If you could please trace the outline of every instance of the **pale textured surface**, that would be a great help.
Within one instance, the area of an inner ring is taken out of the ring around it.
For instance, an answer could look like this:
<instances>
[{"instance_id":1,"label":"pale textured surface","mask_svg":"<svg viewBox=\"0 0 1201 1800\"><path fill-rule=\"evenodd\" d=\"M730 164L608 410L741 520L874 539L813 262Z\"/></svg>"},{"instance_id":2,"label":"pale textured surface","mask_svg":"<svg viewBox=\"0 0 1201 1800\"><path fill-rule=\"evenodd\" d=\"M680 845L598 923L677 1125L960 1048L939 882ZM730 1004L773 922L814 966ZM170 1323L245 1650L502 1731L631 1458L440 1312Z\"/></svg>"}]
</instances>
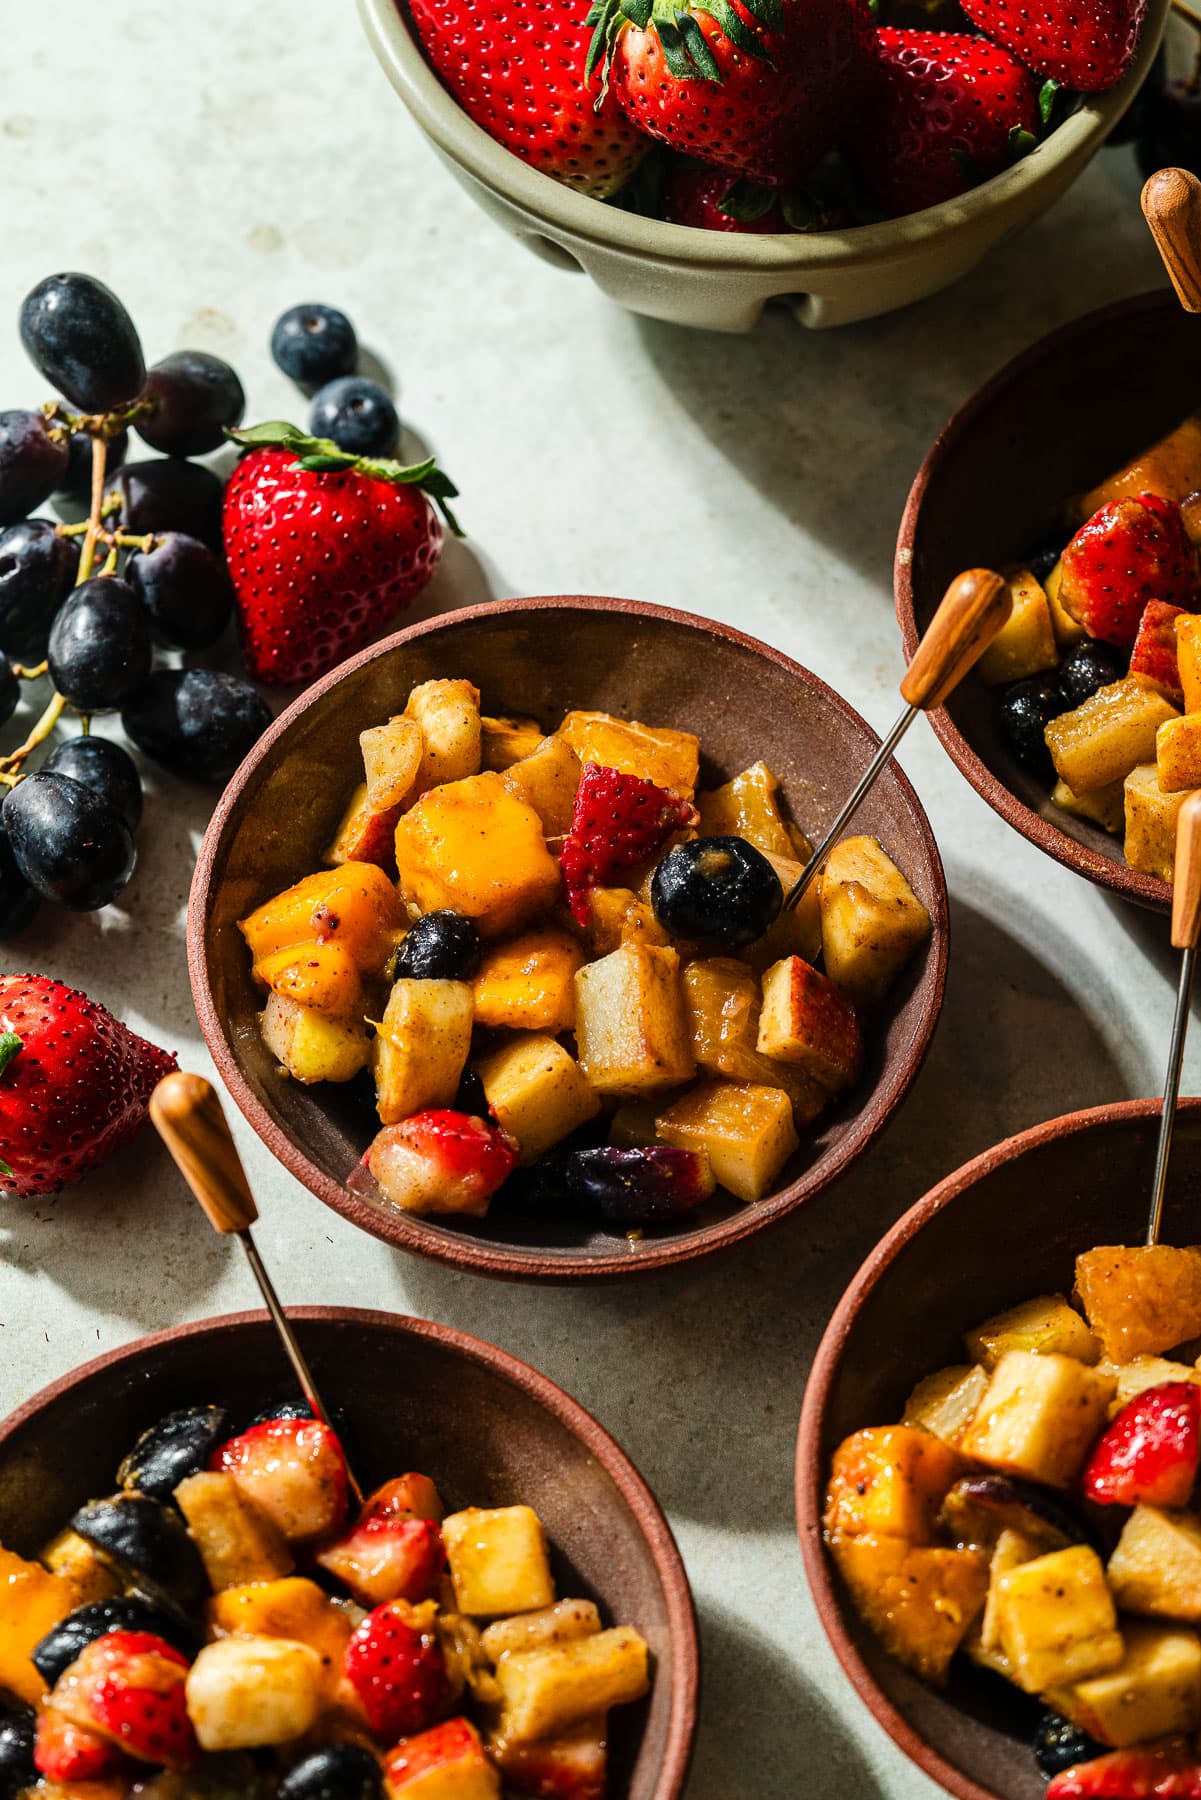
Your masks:
<instances>
[{"instance_id":1,"label":"pale textured surface","mask_svg":"<svg viewBox=\"0 0 1201 1800\"><path fill-rule=\"evenodd\" d=\"M137 317L151 358L188 343L227 353L243 372L253 416L277 416L298 404L265 352L272 319L289 303L315 297L343 305L399 379L401 412L435 445L460 483L471 546L449 556L434 604L520 593L590 591L637 596L722 617L774 642L835 684L880 728L892 720L901 665L888 576L896 524L910 479L934 431L973 386L1018 347L1090 305L1157 282L1129 151L1106 153L1066 202L957 289L912 312L822 338L774 316L748 341L704 338L633 320L501 236L472 206L420 141L369 54L348 7L216 0L203 7L48 0L5 10L5 78L0 91L0 185L8 226L0 291L0 405L34 404L44 397L9 325L22 292L51 269L82 266L112 281ZM689 1800L925 1798L935 1792L878 1733L836 1668L806 1597L791 1519L793 1439L808 1360L841 1287L884 1227L939 1177L998 1138L1067 1108L1158 1090L1171 1006L1166 932L1044 860L974 797L923 724L902 758L929 808L952 881L955 941L946 1011L926 1072L891 1134L849 1181L760 1245L685 1276L589 1293L497 1287L401 1258L352 1231L287 1178L238 1126L264 1215L259 1242L289 1301L357 1303L432 1316L496 1341L556 1378L615 1431L674 1518L701 1610L707 1701ZM252 1303L241 1261L214 1240L160 1155L144 1140L76 1193L27 1207L0 1203L0 1412L98 1350L171 1322ZM183 964L183 900L210 797L155 776L141 836L142 868L120 906L92 919L50 915L1 960L80 984L197 1067L204 1067ZM1201 1039L1195 1038L1185 1087L1201 1086Z\"/></svg>"}]
</instances>

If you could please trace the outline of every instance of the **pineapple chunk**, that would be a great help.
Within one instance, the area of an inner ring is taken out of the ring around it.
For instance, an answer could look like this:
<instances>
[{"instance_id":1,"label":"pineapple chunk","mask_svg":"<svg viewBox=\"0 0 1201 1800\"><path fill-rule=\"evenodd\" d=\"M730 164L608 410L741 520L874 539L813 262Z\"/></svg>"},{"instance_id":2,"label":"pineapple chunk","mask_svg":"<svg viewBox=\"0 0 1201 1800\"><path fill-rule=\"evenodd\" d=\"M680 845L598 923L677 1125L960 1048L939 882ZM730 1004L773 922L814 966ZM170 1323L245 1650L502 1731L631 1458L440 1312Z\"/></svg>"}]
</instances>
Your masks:
<instances>
[{"instance_id":1,"label":"pineapple chunk","mask_svg":"<svg viewBox=\"0 0 1201 1800\"><path fill-rule=\"evenodd\" d=\"M1076 1289L1090 1326L1101 1341L1106 1357L1120 1364L1142 1354L1155 1355L1201 1333L1201 1249L1158 1245L1149 1247L1097 1247L1078 1256L1075 1267Z\"/></svg>"},{"instance_id":2,"label":"pineapple chunk","mask_svg":"<svg viewBox=\"0 0 1201 1800\"><path fill-rule=\"evenodd\" d=\"M323 861L334 866L356 861L375 864L390 875L395 873L395 828L401 813L400 806L390 807L383 811L375 811L369 803L367 785L365 781L355 789L333 839L324 853Z\"/></svg>"},{"instance_id":3,"label":"pineapple chunk","mask_svg":"<svg viewBox=\"0 0 1201 1800\"><path fill-rule=\"evenodd\" d=\"M1063 780L1057 780L1051 796L1053 805L1071 814L1099 825L1113 835L1122 835L1126 819L1126 783L1118 781L1085 795L1075 795Z\"/></svg>"},{"instance_id":4,"label":"pineapple chunk","mask_svg":"<svg viewBox=\"0 0 1201 1800\"><path fill-rule=\"evenodd\" d=\"M564 836L571 825L582 769L580 759L571 745L558 735L542 739L528 755L507 770L504 777L506 785L515 796L530 805L538 816L547 839Z\"/></svg>"},{"instance_id":5,"label":"pineapple chunk","mask_svg":"<svg viewBox=\"0 0 1201 1800\"><path fill-rule=\"evenodd\" d=\"M488 1759L475 1727L465 1718L457 1717L445 1720L419 1735L407 1737L384 1757L384 1792L390 1800L499 1800L501 1785L499 1774Z\"/></svg>"},{"instance_id":6,"label":"pineapple chunk","mask_svg":"<svg viewBox=\"0 0 1201 1800\"><path fill-rule=\"evenodd\" d=\"M315 1725L324 1701L321 1658L305 1644L275 1637L238 1635L204 1645L190 1668L186 1680L187 1710L202 1750L216 1751L284 1744L304 1736Z\"/></svg>"},{"instance_id":7,"label":"pineapple chunk","mask_svg":"<svg viewBox=\"0 0 1201 1800\"><path fill-rule=\"evenodd\" d=\"M666 728L655 728L600 712L569 711L559 727L558 734L576 751L581 763L595 763L647 779L690 799L695 788L699 767L699 739L692 733Z\"/></svg>"},{"instance_id":8,"label":"pineapple chunk","mask_svg":"<svg viewBox=\"0 0 1201 1800\"><path fill-rule=\"evenodd\" d=\"M801 1065L810 1076L834 1093L854 1083L862 1069L863 1043L854 1007L833 982L797 956L777 962L764 976L757 1048L764 1056Z\"/></svg>"},{"instance_id":9,"label":"pineapple chunk","mask_svg":"<svg viewBox=\"0 0 1201 1800\"><path fill-rule=\"evenodd\" d=\"M861 836L842 840L831 853L821 875L820 904L823 952L827 974L858 1008L878 1004L908 959L930 934L931 918L907 880L875 839Z\"/></svg>"},{"instance_id":10,"label":"pineapple chunk","mask_svg":"<svg viewBox=\"0 0 1201 1800\"><path fill-rule=\"evenodd\" d=\"M1145 1355L1134 1357L1129 1363L1119 1364L1103 1361L1099 1366L1102 1371L1113 1376L1116 1382L1116 1392L1110 1407L1111 1418L1132 1399L1149 1388L1172 1382L1189 1381L1201 1384L1201 1369L1188 1364Z\"/></svg>"},{"instance_id":11,"label":"pineapple chunk","mask_svg":"<svg viewBox=\"0 0 1201 1800\"><path fill-rule=\"evenodd\" d=\"M1201 1623L1201 1521L1188 1513L1140 1505L1129 1515L1109 1562L1108 1577L1117 1603L1126 1611Z\"/></svg>"},{"instance_id":12,"label":"pineapple chunk","mask_svg":"<svg viewBox=\"0 0 1201 1800\"><path fill-rule=\"evenodd\" d=\"M1080 706L1049 722L1044 734L1057 774L1077 796L1125 779L1137 766L1154 760L1157 728L1166 720L1178 717L1178 711L1158 690L1135 674L1101 688Z\"/></svg>"},{"instance_id":13,"label":"pineapple chunk","mask_svg":"<svg viewBox=\"0 0 1201 1800\"><path fill-rule=\"evenodd\" d=\"M470 1617L494 1617L536 1611L550 1606L555 1599L543 1527L536 1513L529 1506L520 1505L490 1510L470 1508L445 1518L442 1531L457 1610Z\"/></svg>"},{"instance_id":14,"label":"pineapple chunk","mask_svg":"<svg viewBox=\"0 0 1201 1800\"><path fill-rule=\"evenodd\" d=\"M706 836L735 836L745 839L761 851L788 860L795 860L796 852L779 799L779 781L764 762L759 761L718 789L697 796L701 833Z\"/></svg>"},{"instance_id":15,"label":"pineapple chunk","mask_svg":"<svg viewBox=\"0 0 1201 1800\"><path fill-rule=\"evenodd\" d=\"M246 1636L282 1639L304 1644L321 1658L323 1684L331 1701L341 1677L344 1650L354 1627L350 1614L310 1579L298 1577L279 1579L253 1579L247 1584L225 1589L208 1602L208 1618L213 1637Z\"/></svg>"},{"instance_id":16,"label":"pineapple chunk","mask_svg":"<svg viewBox=\"0 0 1201 1800\"><path fill-rule=\"evenodd\" d=\"M38 1559L47 1570L69 1583L73 1594L73 1607L81 1607L111 1598L121 1591L121 1582L114 1573L100 1561L93 1546L68 1526L56 1535L41 1551Z\"/></svg>"},{"instance_id":17,"label":"pineapple chunk","mask_svg":"<svg viewBox=\"0 0 1201 1800\"><path fill-rule=\"evenodd\" d=\"M1177 620L1177 659L1184 699L1184 710L1187 715L1201 711L1201 617L1194 614L1186 614Z\"/></svg>"},{"instance_id":18,"label":"pineapple chunk","mask_svg":"<svg viewBox=\"0 0 1201 1800\"><path fill-rule=\"evenodd\" d=\"M363 992L360 971L349 949L337 939L327 942L312 941L278 950L255 961L252 968L253 979L294 1006L327 1016L332 1021L349 1021L362 1010Z\"/></svg>"},{"instance_id":19,"label":"pineapple chunk","mask_svg":"<svg viewBox=\"0 0 1201 1800\"><path fill-rule=\"evenodd\" d=\"M1063 564L1061 560L1056 563L1043 584L1051 616L1056 643L1061 653L1082 641L1085 635L1084 628L1067 610L1062 601Z\"/></svg>"},{"instance_id":20,"label":"pineapple chunk","mask_svg":"<svg viewBox=\"0 0 1201 1800\"><path fill-rule=\"evenodd\" d=\"M1009 1474L1024 1476L1053 1487L1066 1488L1078 1476L1097 1436L1107 1421L1109 1403L1115 1388L1114 1380L1067 1356L1012 1349L1000 1358L973 1423L964 1436L962 1447L966 1456Z\"/></svg>"},{"instance_id":21,"label":"pineapple chunk","mask_svg":"<svg viewBox=\"0 0 1201 1800\"><path fill-rule=\"evenodd\" d=\"M984 1550L913 1546L901 1538L866 1535L844 1536L836 1534L828 1538L829 1547L857 1609L890 1654L928 1682L940 1686L945 1682L951 1659L964 1640L986 1602L989 1556Z\"/></svg>"},{"instance_id":22,"label":"pineapple chunk","mask_svg":"<svg viewBox=\"0 0 1201 1800\"><path fill-rule=\"evenodd\" d=\"M684 969L683 986L693 1048L698 1067L713 1075L784 1090L792 1101L794 1121L798 1126L812 1121L829 1102L829 1091L797 1064L774 1060L758 1051L761 998L760 984L747 964L731 958L710 958L693 961Z\"/></svg>"},{"instance_id":23,"label":"pineapple chunk","mask_svg":"<svg viewBox=\"0 0 1201 1800\"><path fill-rule=\"evenodd\" d=\"M532 754L544 740L544 734L537 720L526 717L491 717L486 715L481 717L481 768L501 772Z\"/></svg>"},{"instance_id":24,"label":"pineapple chunk","mask_svg":"<svg viewBox=\"0 0 1201 1800\"><path fill-rule=\"evenodd\" d=\"M1201 786L1201 715L1185 716L1168 720L1159 727L1156 738L1157 779L1161 791L1168 793L1188 792Z\"/></svg>"},{"instance_id":25,"label":"pineapple chunk","mask_svg":"<svg viewBox=\"0 0 1201 1800\"><path fill-rule=\"evenodd\" d=\"M481 1643L486 1656L495 1664L505 1655L550 1647L600 1633L602 1626L597 1608L593 1602L581 1600L563 1600L547 1608L494 1622L482 1634Z\"/></svg>"},{"instance_id":26,"label":"pineapple chunk","mask_svg":"<svg viewBox=\"0 0 1201 1800\"><path fill-rule=\"evenodd\" d=\"M1114 1670L1124 1659L1124 1645L1102 1563L1093 1548L1078 1544L1037 1558L999 1575L996 1587L996 1624L1002 1652L1012 1666L1016 1684L1030 1694L1073 1683Z\"/></svg>"},{"instance_id":27,"label":"pineapple chunk","mask_svg":"<svg viewBox=\"0 0 1201 1800\"><path fill-rule=\"evenodd\" d=\"M992 1318L964 1337L968 1355L991 1371L1007 1352L1015 1350L1060 1354L1094 1367L1101 1357L1101 1347L1080 1316L1061 1295L1049 1295L1022 1304Z\"/></svg>"},{"instance_id":28,"label":"pineapple chunk","mask_svg":"<svg viewBox=\"0 0 1201 1800\"><path fill-rule=\"evenodd\" d=\"M350 1081L368 1065L372 1049L362 1022L332 1018L314 1008L304 1006L278 993L271 994L259 1025L266 1047L292 1078L304 1084Z\"/></svg>"},{"instance_id":29,"label":"pineapple chunk","mask_svg":"<svg viewBox=\"0 0 1201 1800\"><path fill-rule=\"evenodd\" d=\"M523 1164L529 1164L600 1111L601 1101L578 1064L561 1044L547 1034L523 1035L476 1065L490 1108L501 1128L517 1141Z\"/></svg>"},{"instance_id":30,"label":"pineapple chunk","mask_svg":"<svg viewBox=\"0 0 1201 1800\"><path fill-rule=\"evenodd\" d=\"M651 907L629 888L594 888L587 894L588 918L586 933L589 946L594 958L602 957L627 944L669 945L670 936L658 922Z\"/></svg>"},{"instance_id":31,"label":"pineapple chunk","mask_svg":"<svg viewBox=\"0 0 1201 1800\"><path fill-rule=\"evenodd\" d=\"M543 928L488 950L471 984L475 1019L480 1026L556 1033L571 1029L575 1017L574 976L583 961L583 952L576 939L559 930Z\"/></svg>"},{"instance_id":32,"label":"pineapple chunk","mask_svg":"<svg viewBox=\"0 0 1201 1800\"><path fill-rule=\"evenodd\" d=\"M819 881L811 884L795 909L781 911L766 932L741 954L759 976L776 962L789 955L797 955L814 964L822 955L822 928ZM780 857L772 853L765 853L780 880L786 897L801 876L808 857L797 861L795 848L790 857Z\"/></svg>"},{"instance_id":33,"label":"pineapple chunk","mask_svg":"<svg viewBox=\"0 0 1201 1800\"><path fill-rule=\"evenodd\" d=\"M649 1689L647 1644L633 1627L622 1626L558 1646L508 1655L499 1662L495 1676L503 1698L497 1734L506 1741L523 1743L552 1737L591 1717L642 1697Z\"/></svg>"},{"instance_id":34,"label":"pineapple chunk","mask_svg":"<svg viewBox=\"0 0 1201 1800\"><path fill-rule=\"evenodd\" d=\"M484 937L504 937L553 904L560 887L558 867L547 849L537 811L511 791L505 775L487 772L428 790L401 819L396 832L396 855L401 887L407 899L421 912L450 908L474 920Z\"/></svg>"},{"instance_id":35,"label":"pineapple chunk","mask_svg":"<svg viewBox=\"0 0 1201 1800\"><path fill-rule=\"evenodd\" d=\"M255 965L281 952L317 944L323 948L340 946L360 971L374 973L383 967L405 922L396 889L381 868L366 862L351 862L310 875L263 905L239 924Z\"/></svg>"},{"instance_id":36,"label":"pineapple chunk","mask_svg":"<svg viewBox=\"0 0 1201 1800\"><path fill-rule=\"evenodd\" d=\"M47 1632L74 1610L78 1603L70 1581L0 1546L0 1689L6 1689L30 1706L36 1705L46 1691L46 1684L30 1659L30 1654Z\"/></svg>"},{"instance_id":37,"label":"pineapple chunk","mask_svg":"<svg viewBox=\"0 0 1201 1800\"><path fill-rule=\"evenodd\" d=\"M479 773L481 763L481 721L478 691L471 682L460 679L430 680L414 688L409 695L403 716L420 727L423 751L413 791L416 796L444 783L458 782Z\"/></svg>"},{"instance_id":38,"label":"pineapple chunk","mask_svg":"<svg viewBox=\"0 0 1201 1800\"><path fill-rule=\"evenodd\" d=\"M201 1555L210 1584L215 1592L249 1583L270 1583L290 1574L295 1565L284 1538L270 1518L241 1493L233 1477L226 1472L208 1471L187 1478L174 1489L174 1498Z\"/></svg>"},{"instance_id":39,"label":"pineapple chunk","mask_svg":"<svg viewBox=\"0 0 1201 1800\"><path fill-rule=\"evenodd\" d=\"M1134 768L1124 782L1125 826L1124 856L1132 868L1171 883L1174 877L1175 851L1178 816L1185 797L1183 793L1165 794L1159 785L1157 765L1153 762Z\"/></svg>"},{"instance_id":40,"label":"pineapple chunk","mask_svg":"<svg viewBox=\"0 0 1201 1800\"><path fill-rule=\"evenodd\" d=\"M1022 570L1009 577L1007 584L1011 605L1010 617L976 665L978 675L989 686L1003 685L1055 667L1058 661L1058 651L1050 606L1042 585L1029 570Z\"/></svg>"},{"instance_id":41,"label":"pineapple chunk","mask_svg":"<svg viewBox=\"0 0 1201 1800\"><path fill-rule=\"evenodd\" d=\"M902 1425L864 1429L844 1440L835 1453L824 1518L825 1531L845 1536L864 1534L899 1537L914 1545L934 1542L936 1514L942 1499L963 1468L962 1459L944 1442L923 1429Z\"/></svg>"},{"instance_id":42,"label":"pineapple chunk","mask_svg":"<svg viewBox=\"0 0 1201 1800\"><path fill-rule=\"evenodd\" d=\"M1037 1559L1046 1549L1016 1530L1007 1528L1001 1531L993 1550L989 1567L989 1588L984 1610L980 1620L979 1641L982 1649L995 1651L1002 1650L998 1601L1001 1578L1012 1570Z\"/></svg>"},{"instance_id":43,"label":"pineapple chunk","mask_svg":"<svg viewBox=\"0 0 1201 1800\"><path fill-rule=\"evenodd\" d=\"M378 813L401 806L415 794L423 757L423 739L421 729L414 719L398 717L381 726L361 732L359 740L363 758L369 807Z\"/></svg>"},{"instance_id":44,"label":"pineapple chunk","mask_svg":"<svg viewBox=\"0 0 1201 1800\"><path fill-rule=\"evenodd\" d=\"M976 1414L988 1384L988 1376L984 1368L961 1365L946 1368L924 1379L914 1388L907 1401L903 1418L903 1424L924 1428L955 1448Z\"/></svg>"},{"instance_id":45,"label":"pineapple chunk","mask_svg":"<svg viewBox=\"0 0 1201 1800\"><path fill-rule=\"evenodd\" d=\"M697 1085L657 1118L656 1131L660 1141L682 1148L707 1152L715 1180L738 1198L748 1202L760 1199L769 1189L798 1145L790 1096L781 1089L746 1083L714 1082Z\"/></svg>"},{"instance_id":46,"label":"pineapple chunk","mask_svg":"<svg viewBox=\"0 0 1201 1800\"><path fill-rule=\"evenodd\" d=\"M1147 491L1181 502L1201 487L1201 419L1189 417L1164 437L1080 498L1074 505L1075 516L1082 522L1110 500L1138 496Z\"/></svg>"},{"instance_id":47,"label":"pineapple chunk","mask_svg":"<svg viewBox=\"0 0 1201 1800\"><path fill-rule=\"evenodd\" d=\"M1201 1727L1201 1641L1193 1630L1130 1620L1124 1624L1125 1660L1113 1671L1065 1688L1054 1688L1043 1697L1048 1706L1105 1745L1122 1748L1176 1733L1191 1733Z\"/></svg>"},{"instance_id":48,"label":"pineapple chunk","mask_svg":"<svg viewBox=\"0 0 1201 1800\"><path fill-rule=\"evenodd\" d=\"M426 1108L452 1106L470 1049L473 1016L471 987L463 982L401 978L394 984L372 1047L379 1117L385 1126L395 1124Z\"/></svg>"},{"instance_id":49,"label":"pineapple chunk","mask_svg":"<svg viewBox=\"0 0 1201 1800\"><path fill-rule=\"evenodd\" d=\"M631 1097L679 1085L693 1076L695 1065L685 1012L678 953L671 947L627 945L579 969L575 976L576 1028L579 1061L591 1085L600 1093Z\"/></svg>"}]
</instances>

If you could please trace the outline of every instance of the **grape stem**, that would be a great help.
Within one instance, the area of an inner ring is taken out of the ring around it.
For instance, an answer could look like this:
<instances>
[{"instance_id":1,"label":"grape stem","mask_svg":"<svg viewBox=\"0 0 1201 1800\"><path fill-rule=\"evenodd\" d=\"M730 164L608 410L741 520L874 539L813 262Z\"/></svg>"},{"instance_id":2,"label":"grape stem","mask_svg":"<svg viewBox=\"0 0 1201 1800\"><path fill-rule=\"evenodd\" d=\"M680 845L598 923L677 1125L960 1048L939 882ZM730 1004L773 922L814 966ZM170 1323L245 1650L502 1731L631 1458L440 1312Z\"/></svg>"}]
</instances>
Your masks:
<instances>
[{"instance_id":1,"label":"grape stem","mask_svg":"<svg viewBox=\"0 0 1201 1800\"><path fill-rule=\"evenodd\" d=\"M14 674L20 681L32 681L40 678L47 673L48 665L44 659L40 664L31 667L18 663L12 665Z\"/></svg>"}]
</instances>

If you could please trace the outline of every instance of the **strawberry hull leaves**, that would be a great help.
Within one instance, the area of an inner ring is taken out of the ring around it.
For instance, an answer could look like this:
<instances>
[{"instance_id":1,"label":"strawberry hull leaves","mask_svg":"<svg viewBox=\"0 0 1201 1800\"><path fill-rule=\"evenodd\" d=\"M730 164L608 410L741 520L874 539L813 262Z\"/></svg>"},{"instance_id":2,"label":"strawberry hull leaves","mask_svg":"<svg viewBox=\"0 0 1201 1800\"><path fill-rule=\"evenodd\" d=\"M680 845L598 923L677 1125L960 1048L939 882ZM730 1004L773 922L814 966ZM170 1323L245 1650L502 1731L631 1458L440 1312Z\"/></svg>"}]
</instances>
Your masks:
<instances>
[{"instance_id":1,"label":"strawberry hull leaves","mask_svg":"<svg viewBox=\"0 0 1201 1800\"><path fill-rule=\"evenodd\" d=\"M257 426L228 432L227 436L244 448L272 447L295 451L299 468L309 472L329 472L354 469L367 476L398 486L417 486L434 500L451 530L458 536L465 535L446 502L459 496L459 489L432 456L417 464L403 465L393 459L359 457L344 451L332 440L314 438L286 421L268 421Z\"/></svg>"},{"instance_id":2,"label":"strawberry hull leaves","mask_svg":"<svg viewBox=\"0 0 1201 1800\"><path fill-rule=\"evenodd\" d=\"M586 63L586 79L591 80L600 65L607 64L619 32L627 22L644 31L654 25L663 48L664 57L673 76L680 81L701 79L720 84L722 73L694 15L703 13L713 19L727 39L747 55L771 64L772 58L752 26L748 25L729 0L695 0L694 4L682 5L673 0L600 0L590 9L586 23L594 29ZM743 0L746 11L763 26L779 26L782 13L781 0Z\"/></svg>"}]
</instances>

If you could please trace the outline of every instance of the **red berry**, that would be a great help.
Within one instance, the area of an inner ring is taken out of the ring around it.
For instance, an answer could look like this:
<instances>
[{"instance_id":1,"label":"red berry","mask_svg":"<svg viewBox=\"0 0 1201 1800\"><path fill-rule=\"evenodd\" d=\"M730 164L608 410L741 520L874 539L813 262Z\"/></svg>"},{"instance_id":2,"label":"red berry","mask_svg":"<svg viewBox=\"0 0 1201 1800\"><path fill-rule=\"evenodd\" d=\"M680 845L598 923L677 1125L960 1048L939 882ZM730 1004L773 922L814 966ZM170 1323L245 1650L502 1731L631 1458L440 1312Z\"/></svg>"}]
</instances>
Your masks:
<instances>
[{"instance_id":1,"label":"red berry","mask_svg":"<svg viewBox=\"0 0 1201 1800\"><path fill-rule=\"evenodd\" d=\"M1176 621L1184 615L1184 609L1159 600L1150 600L1144 609L1130 659L1130 672L1140 675L1157 687L1177 705L1183 705L1183 692L1178 661Z\"/></svg>"},{"instance_id":2,"label":"red berry","mask_svg":"<svg viewBox=\"0 0 1201 1800\"><path fill-rule=\"evenodd\" d=\"M602 765L586 763L577 792L571 826L562 849L559 866L574 919L582 926L588 924L588 895L594 888L608 885L619 872L657 853L674 830L694 824L698 816L691 804L652 782Z\"/></svg>"},{"instance_id":3,"label":"red berry","mask_svg":"<svg viewBox=\"0 0 1201 1800\"><path fill-rule=\"evenodd\" d=\"M347 1643L343 1665L344 1673L361 1700L372 1730L389 1744L431 1726L450 1696L445 1662L433 1627L434 1607L412 1608L400 1600L376 1608L362 1620Z\"/></svg>"},{"instance_id":4,"label":"red berry","mask_svg":"<svg viewBox=\"0 0 1201 1800\"><path fill-rule=\"evenodd\" d=\"M1064 1771L1051 1779L1045 1800L1201 1800L1201 1766L1184 1739L1174 1739L1158 1746L1118 1751Z\"/></svg>"},{"instance_id":5,"label":"red berry","mask_svg":"<svg viewBox=\"0 0 1201 1800\"><path fill-rule=\"evenodd\" d=\"M1140 1505L1180 1509L1187 1504L1195 1484L1201 1450L1201 1387L1192 1382L1179 1380L1142 1391L1121 1409L1098 1442L1083 1475L1085 1497L1101 1504Z\"/></svg>"},{"instance_id":6,"label":"red berry","mask_svg":"<svg viewBox=\"0 0 1201 1800\"><path fill-rule=\"evenodd\" d=\"M1124 648L1134 644L1145 607L1154 600L1191 611L1198 595L1197 555L1185 532L1178 504L1159 496L1147 493L1106 503L1078 531L1063 553L1060 597L1065 608L1091 635Z\"/></svg>"},{"instance_id":7,"label":"red berry","mask_svg":"<svg viewBox=\"0 0 1201 1800\"><path fill-rule=\"evenodd\" d=\"M489 1200L518 1164L517 1146L495 1123L450 1109L429 1109L378 1132L363 1160L391 1202L406 1210L448 1212L480 1217L487 1212Z\"/></svg>"},{"instance_id":8,"label":"red berry","mask_svg":"<svg viewBox=\"0 0 1201 1800\"><path fill-rule=\"evenodd\" d=\"M1113 87L1127 71L1135 55L1146 12L1146 0L960 0L964 11L983 31L1010 50L1038 74L1055 79L1071 89L1089 94Z\"/></svg>"},{"instance_id":9,"label":"red berry","mask_svg":"<svg viewBox=\"0 0 1201 1800\"><path fill-rule=\"evenodd\" d=\"M217 1448L210 1459L210 1468L230 1473L251 1502L265 1512L288 1541L308 1543L327 1537L343 1524L347 1511L349 1484L345 1457L335 1432L321 1421L309 1419L276 1419L254 1425Z\"/></svg>"},{"instance_id":10,"label":"red berry","mask_svg":"<svg viewBox=\"0 0 1201 1800\"><path fill-rule=\"evenodd\" d=\"M119 1750L93 1731L77 1724L58 1710L49 1707L39 1715L34 1752L34 1765L47 1781L63 1784L96 1780L115 1773L121 1766L122 1759Z\"/></svg>"}]
</instances>

